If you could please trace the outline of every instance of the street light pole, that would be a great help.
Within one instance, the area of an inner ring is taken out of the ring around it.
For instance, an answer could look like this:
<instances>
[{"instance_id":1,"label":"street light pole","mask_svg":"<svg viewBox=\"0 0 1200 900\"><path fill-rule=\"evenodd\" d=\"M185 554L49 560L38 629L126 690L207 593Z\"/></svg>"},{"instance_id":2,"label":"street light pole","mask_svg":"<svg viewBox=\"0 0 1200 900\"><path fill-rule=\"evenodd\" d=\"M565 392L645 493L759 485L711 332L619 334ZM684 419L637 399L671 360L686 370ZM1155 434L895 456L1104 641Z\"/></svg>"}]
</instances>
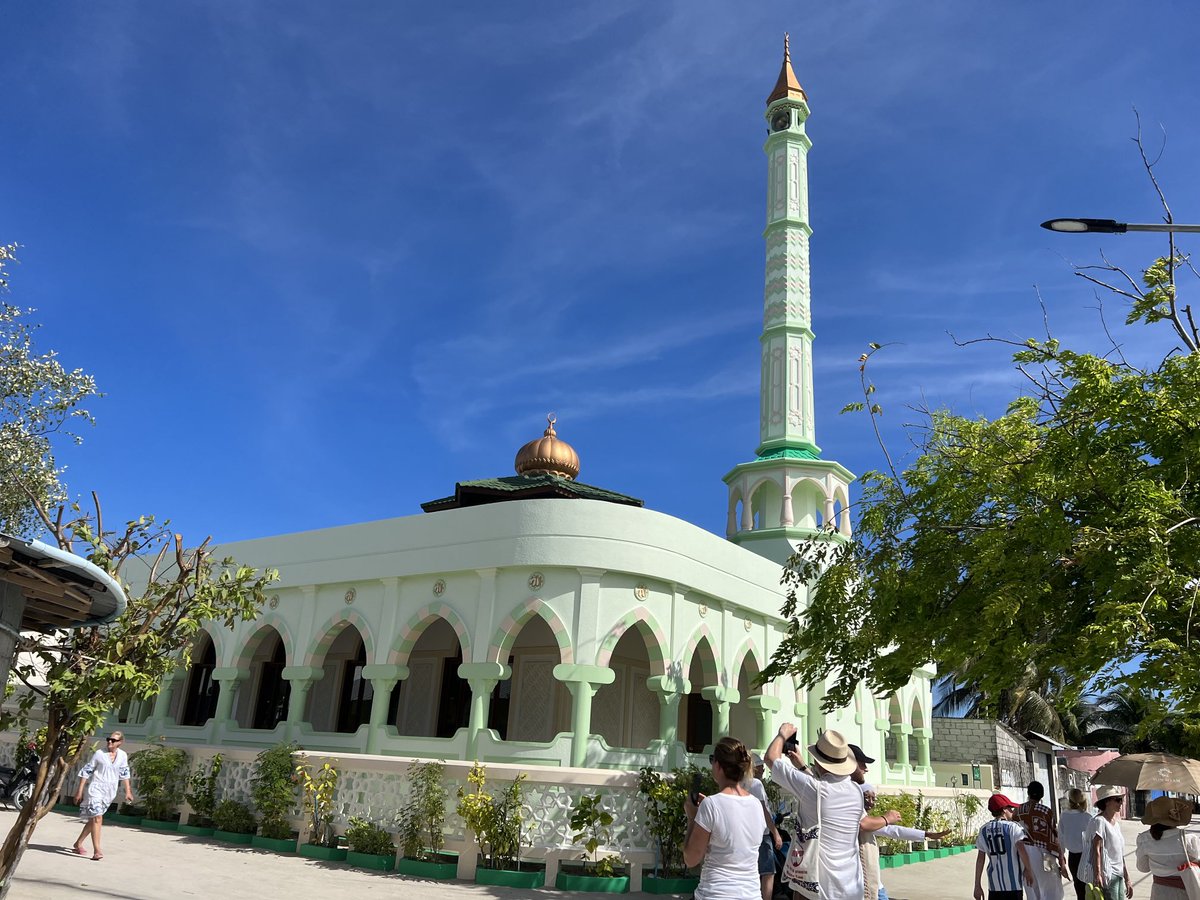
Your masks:
<instances>
[{"instance_id":1,"label":"street light pole","mask_svg":"<svg viewBox=\"0 0 1200 900\"><path fill-rule=\"evenodd\" d=\"M1109 219L1071 218L1057 218L1041 223L1042 228L1061 233L1089 233L1122 234L1129 232L1190 233L1200 233L1200 224L1178 224L1172 223L1144 224L1124 223Z\"/></svg>"}]
</instances>

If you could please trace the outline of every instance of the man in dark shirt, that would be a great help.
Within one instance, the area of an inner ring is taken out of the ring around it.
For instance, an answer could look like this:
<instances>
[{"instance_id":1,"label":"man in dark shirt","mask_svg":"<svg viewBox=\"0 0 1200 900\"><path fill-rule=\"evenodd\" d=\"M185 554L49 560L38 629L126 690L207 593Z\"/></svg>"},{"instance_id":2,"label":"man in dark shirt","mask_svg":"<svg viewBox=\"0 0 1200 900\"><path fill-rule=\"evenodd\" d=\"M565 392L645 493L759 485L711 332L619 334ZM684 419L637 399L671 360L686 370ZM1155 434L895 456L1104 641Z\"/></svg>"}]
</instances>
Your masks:
<instances>
[{"instance_id":1,"label":"man in dark shirt","mask_svg":"<svg viewBox=\"0 0 1200 900\"><path fill-rule=\"evenodd\" d=\"M1044 796L1044 787L1039 781L1032 781L1027 788L1027 801L1014 810L1013 819L1022 825L1026 832L1026 843L1034 882L1028 892L1032 900L1064 900L1063 879L1070 879L1065 858L1058 836L1057 825L1052 810L1041 802Z\"/></svg>"}]
</instances>

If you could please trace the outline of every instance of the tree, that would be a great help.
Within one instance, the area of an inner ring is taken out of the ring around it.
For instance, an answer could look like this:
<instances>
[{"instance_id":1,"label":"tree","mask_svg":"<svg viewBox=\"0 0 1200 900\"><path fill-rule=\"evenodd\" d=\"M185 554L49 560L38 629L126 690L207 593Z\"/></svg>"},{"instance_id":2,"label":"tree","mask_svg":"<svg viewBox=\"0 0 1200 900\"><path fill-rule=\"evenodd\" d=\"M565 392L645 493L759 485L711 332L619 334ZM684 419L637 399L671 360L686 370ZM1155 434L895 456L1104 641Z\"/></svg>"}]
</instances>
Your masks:
<instances>
[{"instance_id":1,"label":"tree","mask_svg":"<svg viewBox=\"0 0 1200 900\"><path fill-rule=\"evenodd\" d=\"M986 697L976 685L955 683L956 674L952 673L939 678L933 714L975 718L980 717L993 717L1019 733L1034 731L1071 744L1080 743L1095 714L1095 705L1090 695L1081 694L1072 678L1056 667L1045 668L1043 664L1013 672L1013 682L993 698Z\"/></svg>"},{"instance_id":2,"label":"tree","mask_svg":"<svg viewBox=\"0 0 1200 900\"><path fill-rule=\"evenodd\" d=\"M41 527L30 498L31 493L47 508L65 501L51 444L52 437L66 437L79 442L79 436L70 430L70 424L92 423L92 416L81 404L99 395L93 378L79 370L67 371L52 352L37 354L32 341L36 326L27 324L29 311L0 302L0 532L23 535ZM8 288L7 264L16 261L16 244L0 245L0 292Z\"/></svg>"},{"instance_id":3,"label":"tree","mask_svg":"<svg viewBox=\"0 0 1200 900\"><path fill-rule=\"evenodd\" d=\"M1116 343L1105 356L1066 349L1051 335L1016 343L1012 360L1028 386L998 418L966 418L945 410L924 410L913 461L900 472L888 456L887 468L865 474L857 539L851 543L830 532L801 545L786 569L788 633L763 675L768 679L788 673L810 685L833 678L824 702L828 710L846 705L860 681L881 695L906 683L914 669L931 663L980 694L982 708L992 713L1025 673L1051 666L1062 673L1068 705L1087 687L1101 691L1118 682L1168 693L1176 715L1200 722L1200 670L1194 664L1200 620L1194 621L1200 583L1200 433L1195 411L1200 389L1200 338L1192 308L1178 299L1176 274L1190 270L1190 261L1174 244L1136 280L1110 264L1079 269L1081 277L1113 289L1131 302L1126 325L1149 325L1169 336L1157 365L1143 368L1127 360ZM875 344L860 358L864 402L850 405L877 420L881 413L867 369L882 346Z\"/></svg>"},{"instance_id":4,"label":"tree","mask_svg":"<svg viewBox=\"0 0 1200 900\"><path fill-rule=\"evenodd\" d=\"M77 512L71 521L51 517L39 501L33 506L62 549L74 552L78 544L81 554L122 582L129 599L125 612L109 626L24 637L13 671L29 689L21 699L18 726L38 707L46 719L33 800L20 811L0 851L0 897L6 895L12 875L39 819L50 809L76 756L110 713L132 699L150 699L158 693L163 678L179 666L189 665L192 642L206 622L228 627L257 617L268 586L278 577L274 570L258 571L229 559L215 560L207 539L194 549L185 548L182 538L149 516L128 522L120 529L105 530L98 500L92 513ZM127 567L148 566L143 585L134 591L123 578ZM39 672L46 685L34 682Z\"/></svg>"}]
</instances>

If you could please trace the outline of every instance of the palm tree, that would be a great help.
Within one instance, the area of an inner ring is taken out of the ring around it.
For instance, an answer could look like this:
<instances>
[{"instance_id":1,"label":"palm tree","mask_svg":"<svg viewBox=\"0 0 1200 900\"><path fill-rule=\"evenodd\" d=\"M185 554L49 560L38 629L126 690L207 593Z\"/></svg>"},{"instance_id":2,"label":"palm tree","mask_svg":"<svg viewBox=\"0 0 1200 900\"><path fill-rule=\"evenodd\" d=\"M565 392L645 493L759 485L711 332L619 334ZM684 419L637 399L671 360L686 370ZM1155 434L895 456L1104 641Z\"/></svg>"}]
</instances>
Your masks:
<instances>
[{"instance_id":1,"label":"palm tree","mask_svg":"<svg viewBox=\"0 0 1200 900\"><path fill-rule=\"evenodd\" d=\"M1043 669L1031 665L1023 671L1015 672L1013 682L1010 686L990 696L979 689L977 684L957 681L953 672L943 676L937 684L939 696L934 706L934 714L974 718L995 718L1019 733L1034 731L1060 741L1073 744L1080 742L1093 714L1094 701L1079 687L1078 682L1058 667Z\"/></svg>"},{"instance_id":2,"label":"palm tree","mask_svg":"<svg viewBox=\"0 0 1200 900\"><path fill-rule=\"evenodd\" d=\"M1088 721L1087 742L1093 745L1115 746L1123 753L1140 752L1163 749L1161 735L1156 737L1156 727L1166 720L1170 713L1162 697L1152 691L1120 684L1097 697L1096 710Z\"/></svg>"}]
</instances>

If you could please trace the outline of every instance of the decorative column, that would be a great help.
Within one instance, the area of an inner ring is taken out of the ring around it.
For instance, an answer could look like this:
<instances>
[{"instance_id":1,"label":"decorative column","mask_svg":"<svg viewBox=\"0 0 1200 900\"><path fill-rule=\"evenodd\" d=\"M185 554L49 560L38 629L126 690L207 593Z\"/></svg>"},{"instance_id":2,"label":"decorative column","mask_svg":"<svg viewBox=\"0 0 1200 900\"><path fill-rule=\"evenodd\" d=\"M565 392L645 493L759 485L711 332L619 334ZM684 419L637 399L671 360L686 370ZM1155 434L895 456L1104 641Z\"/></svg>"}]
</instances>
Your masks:
<instances>
[{"instance_id":1,"label":"decorative column","mask_svg":"<svg viewBox=\"0 0 1200 900\"><path fill-rule=\"evenodd\" d=\"M773 727L773 714L778 712L782 705L778 698L766 695L750 696L746 702L754 713L756 720L756 749L763 751L770 744L776 731Z\"/></svg>"},{"instance_id":2,"label":"decorative column","mask_svg":"<svg viewBox=\"0 0 1200 900\"><path fill-rule=\"evenodd\" d=\"M691 685L688 680L678 675L665 676L652 676L647 679L647 687L657 695L660 707L659 730L659 740L663 742L667 765L675 765L676 746L679 742L678 729L679 703L691 690Z\"/></svg>"},{"instance_id":3,"label":"decorative column","mask_svg":"<svg viewBox=\"0 0 1200 900\"><path fill-rule=\"evenodd\" d=\"M236 725L232 715L239 684L249 678L249 673L234 667L218 667L213 669L212 678L219 687L217 702L210 727L214 738L219 737L223 732Z\"/></svg>"},{"instance_id":4,"label":"decorative column","mask_svg":"<svg viewBox=\"0 0 1200 900\"><path fill-rule=\"evenodd\" d=\"M608 667L568 664L559 664L554 667L553 674L555 679L564 683L573 697L571 764L574 768L583 766L586 760L586 752L591 730L591 699L600 686L613 683L615 676L614 670Z\"/></svg>"},{"instance_id":5,"label":"decorative column","mask_svg":"<svg viewBox=\"0 0 1200 900\"><path fill-rule=\"evenodd\" d=\"M287 739L297 739L302 724L308 693L312 685L324 677L324 670L318 667L302 666L288 666L283 669L282 677L290 683L289 705L287 716Z\"/></svg>"},{"instance_id":6,"label":"decorative column","mask_svg":"<svg viewBox=\"0 0 1200 900\"><path fill-rule=\"evenodd\" d=\"M932 729L928 728L913 728L913 734L916 739L918 759L917 765L926 769L931 768L930 757L930 740L932 736Z\"/></svg>"},{"instance_id":7,"label":"decorative column","mask_svg":"<svg viewBox=\"0 0 1200 900\"><path fill-rule=\"evenodd\" d=\"M708 686L702 688L700 693L713 707L713 731L714 743L729 733L729 721L730 705L740 700L740 694L736 689L720 686Z\"/></svg>"},{"instance_id":8,"label":"decorative column","mask_svg":"<svg viewBox=\"0 0 1200 900\"><path fill-rule=\"evenodd\" d=\"M892 725L890 730L896 742L896 765L897 773L903 777L905 783L908 783L911 772L909 759L908 744L908 736L912 731L912 727L901 723Z\"/></svg>"},{"instance_id":9,"label":"decorative column","mask_svg":"<svg viewBox=\"0 0 1200 900\"><path fill-rule=\"evenodd\" d=\"M362 675L372 684L372 704L370 712L365 753L378 755L383 739L386 735L386 718L392 692L398 682L408 677L409 668L397 665L376 664L364 666Z\"/></svg>"},{"instance_id":10,"label":"decorative column","mask_svg":"<svg viewBox=\"0 0 1200 900\"><path fill-rule=\"evenodd\" d=\"M490 699L495 688L498 683L511 677L512 671L509 666L496 662L462 663L457 670L459 677L467 681L472 693L469 716L466 755L466 759L475 759L478 754L478 743L481 733L486 730L490 712Z\"/></svg>"},{"instance_id":11,"label":"decorative column","mask_svg":"<svg viewBox=\"0 0 1200 900\"><path fill-rule=\"evenodd\" d=\"M166 726L172 698L176 685L186 673L176 669L163 678L159 691L155 697L151 715L143 724L147 735L161 733Z\"/></svg>"}]
</instances>

